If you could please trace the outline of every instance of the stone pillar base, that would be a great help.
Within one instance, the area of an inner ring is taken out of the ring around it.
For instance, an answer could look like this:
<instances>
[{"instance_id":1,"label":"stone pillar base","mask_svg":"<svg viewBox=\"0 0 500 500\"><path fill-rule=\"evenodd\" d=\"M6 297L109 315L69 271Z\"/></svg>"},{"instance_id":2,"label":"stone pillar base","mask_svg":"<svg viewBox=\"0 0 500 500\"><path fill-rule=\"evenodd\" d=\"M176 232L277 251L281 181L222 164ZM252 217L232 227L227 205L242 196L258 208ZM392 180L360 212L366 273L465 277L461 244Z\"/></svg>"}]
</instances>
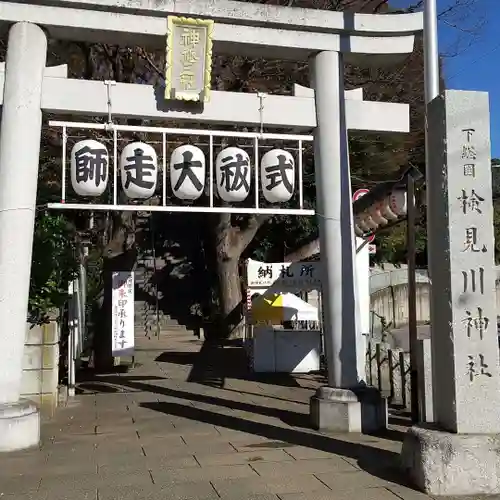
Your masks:
<instances>
[{"instance_id":1,"label":"stone pillar base","mask_svg":"<svg viewBox=\"0 0 500 500\"><path fill-rule=\"evenodd\" d=\"M361 387L350 390L327 387L320 387L310 401L310 414L312 426L318 430L328 432L363 432L367 433L387 429L387 406L386 399L382 397L377 389L370 387Z\"/></svg>"},{"instance_id":2,"label":"stone pillar base","mask_svg":"<svg viewBox=\"0 0 500 500\"><path fill-rule=\"evenodd\" d=\"M485 435L477 434L456 434L415 426L407 432L404 441L401 456L403 467L413 484L422 491L430 495L448 496L491 494L500 494L500 435L496 434Z\"/></svg>"},{"instance_id":3,"label":"stone pillar base","mask_svg":"<svg viewBox=\"0 0 500 500\"><path fill-rule=\"evenodd\" d=\"M38 409L32 402L25 400L21 400L14 403L0 404L0 452L6 452L24 449L39 445L40 437L40 422Z\"/></svg>"}]
</instances>

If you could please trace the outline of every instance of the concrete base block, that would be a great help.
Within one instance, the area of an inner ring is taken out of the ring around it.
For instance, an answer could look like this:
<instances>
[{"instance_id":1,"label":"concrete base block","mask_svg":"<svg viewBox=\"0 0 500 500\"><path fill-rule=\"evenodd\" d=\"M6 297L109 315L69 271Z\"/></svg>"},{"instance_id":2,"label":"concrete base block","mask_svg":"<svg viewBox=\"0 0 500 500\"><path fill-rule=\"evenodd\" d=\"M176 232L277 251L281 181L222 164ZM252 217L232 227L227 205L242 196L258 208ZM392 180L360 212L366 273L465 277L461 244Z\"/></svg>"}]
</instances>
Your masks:
<instances>
[{"instance_id":1,"label":"concrete base block","mask_svg":"<svg viewBox=\"0 0 500 500\"><path fill-rule=\"evenodd\" d=\"M0 452L6 452L24 449L39 445L40 437L40 422L39 413L37 407L29 401L21 400L15 403L0 404Z\"/></svg>"},{"instance_id":2,"label":"concrete base block","mask_svg":"<svg viewBox=\"0 0 500 500\"><path fill-rule=\"evenodd\" d=\"M456 434L415 426L406 433L401 455L402 466L415 486L429 495L447 495L452 496L467 495L500 494L500 435Z\"/></svg>"},{"instance_id":3,"label":"concrete base block","mask_svg":"<svg viewBox=\"0 0 500 500\"><path fill-rule=\"evenodd\" d=\"M387 404L386 399L382 397L377 389L369 387L362 387L350 390L327 387L320 387L310 401L310 414L312 426L316 429L327 432L373 432L387 428Z\"/></svg>"}]
</instances>

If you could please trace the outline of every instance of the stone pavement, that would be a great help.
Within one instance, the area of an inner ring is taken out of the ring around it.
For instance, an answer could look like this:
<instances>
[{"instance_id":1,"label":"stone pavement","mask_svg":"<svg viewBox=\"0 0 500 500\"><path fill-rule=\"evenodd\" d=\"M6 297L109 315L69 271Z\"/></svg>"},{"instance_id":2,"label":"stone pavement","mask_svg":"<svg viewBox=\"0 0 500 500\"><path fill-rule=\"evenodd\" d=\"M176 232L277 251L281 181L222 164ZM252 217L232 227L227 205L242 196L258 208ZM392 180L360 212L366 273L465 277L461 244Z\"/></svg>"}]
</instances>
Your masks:
<instances>
[{"instance_id":1,"label":"stone pavement","mask_svg":"<svg viewBox=\"0 0 500 500\"><path fill-rule=\"evenodd\" d=\"M323 435L308 429L308 399L321 381L313 376L248 377L241 348L228 346L222 349L200 342L185 332L166 333L160 341L139 338L135 367L124 373L90 377L79 385L81 393L65 408L59 409L54 419L43 423L41 449L0 455L0 499L75 500L161 500L225 499L230 500L364 500L415 500L429 498L405 486L397 470L398 457L405 427L394 426L382 436L354 435Z\"/></svg>"}]
</instances>

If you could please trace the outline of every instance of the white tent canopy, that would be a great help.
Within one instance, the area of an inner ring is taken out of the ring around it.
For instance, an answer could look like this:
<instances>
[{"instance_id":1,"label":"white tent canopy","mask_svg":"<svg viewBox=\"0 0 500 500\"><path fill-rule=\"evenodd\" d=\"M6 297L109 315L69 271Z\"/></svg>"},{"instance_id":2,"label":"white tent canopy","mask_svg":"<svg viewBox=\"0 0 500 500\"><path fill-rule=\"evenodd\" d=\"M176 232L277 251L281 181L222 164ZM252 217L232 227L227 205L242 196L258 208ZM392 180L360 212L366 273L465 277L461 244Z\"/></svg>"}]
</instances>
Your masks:
<instances>
[{"instance_id":1,"label":"white tent canopy","mask_svg":"<svg viewBox=\"0 0 500 500\"><path fill-rule=\"evenodd\" d=\"M269 319L273 318L282 321L319 321L319 316L318 309L314 306L304 301L297 296L291 293L278 294L267 297L265 295L257 297L253 302L252 307L254 317L261 319Z\"/></svg>"},{"instance_id":2,"label":"white tent canopy","mask_svg":"<svg viewBox=\"0 0 500 500\"><path fill-rule=\"evenodd\" d=\"M289 313L284 315L284 320L297 321L318 321L319 319L318 308L308 303L291 293L286 293L281 295L282 307Z\"/></svg>"}]
</instances>

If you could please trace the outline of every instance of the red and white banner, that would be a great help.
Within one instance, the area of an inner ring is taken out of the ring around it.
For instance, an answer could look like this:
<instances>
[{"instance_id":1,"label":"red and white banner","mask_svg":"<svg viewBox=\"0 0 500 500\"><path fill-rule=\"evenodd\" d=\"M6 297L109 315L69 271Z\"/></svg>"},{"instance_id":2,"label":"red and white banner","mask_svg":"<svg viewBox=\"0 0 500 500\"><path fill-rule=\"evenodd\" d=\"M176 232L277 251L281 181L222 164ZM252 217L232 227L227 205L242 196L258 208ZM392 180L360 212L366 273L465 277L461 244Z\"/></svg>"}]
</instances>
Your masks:
<instances>
[{"instance_id":1,"label":"red and white banner","mask_svg":"<svg viewBox=\"0 0 500 500\"><path fill-rule=\"evenodd\" d=\"M112 276L112 355L116 357L123 356L131 356L134 352L134 273L130 271L114 272Z\"/></svg>"}]
</instances>

